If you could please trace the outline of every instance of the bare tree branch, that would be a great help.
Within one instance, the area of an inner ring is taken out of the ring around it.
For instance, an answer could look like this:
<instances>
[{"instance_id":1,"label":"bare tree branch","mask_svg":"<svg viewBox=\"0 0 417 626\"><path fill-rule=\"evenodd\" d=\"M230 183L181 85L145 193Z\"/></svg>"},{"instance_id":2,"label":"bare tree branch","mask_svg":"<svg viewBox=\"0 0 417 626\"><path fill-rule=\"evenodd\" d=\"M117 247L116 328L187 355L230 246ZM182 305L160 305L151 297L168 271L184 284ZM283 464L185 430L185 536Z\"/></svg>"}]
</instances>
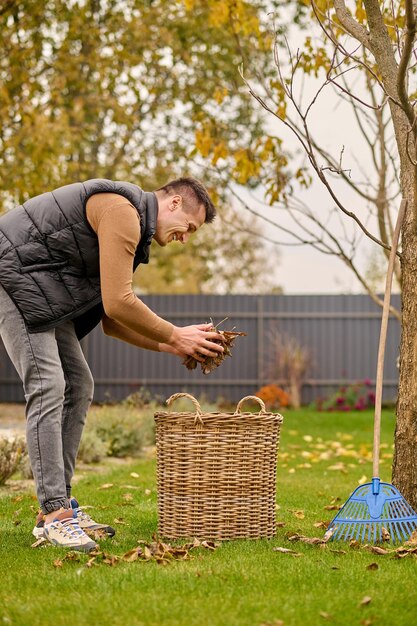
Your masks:
<instances>
[{"instance_id":1,"label":"bare tree branch","mask_svg":"<svg viewBox=\"0 0 417 626\"><path fill-rule=\"evenodd\" d=\"M405 39L397 76L397 88L400 101L404 111L408 119L415 139L417 139L417 132L416 117L412 106L409 101L406 85L406 80L407 70L413 49L413 45L415 38L417 25L416 22L416 17L414 13L412 0L405 0L406 24Z\"/></svg>"},{"instance_id":2,"label":"bare tree branch","mask_svg":"<svg viewBox=\"0 0 417 626\"><path fill-rule=\"evenodd\" d=\"M346 7L344 0L334 0L334 5L337 16L340 22L347 32L365 47L371 50L369 32L360 23L356 21Z\"/></svg>"},{"instance_id":3,"label":"bare tree branch","mask_svg":"<svg viewBox=\"0 0 417 626\"><path fill-rule=\"evenodd\" d=\"M240 203L243 208L256 216L266 220L277 228L282 230L302 243L309 245L323 254L335 256L341 260L353 273L366 292L377 305L382 307L383 301L378 295L361 273L354 261L354 253L357 244L352 241L352 251L350 255L345 252L340 242L340 238L332 233L322 220L316 217L313 212L306 207L302 208L295 206L286 206L286 210L293 218L295 223L303 229L311 238L301 237L295 232L283 227L280 223L270 220L254 209L238 194L230 187L229 188L232 194ZM305 221L307 219L313 223L327 236L334 247L332 248L321 238L316 237L312 231L307 227ZM400 311L391 305L390 310L391 314L400 320L401 316ZM295 211L299 211L302 215L302 220L295 219L293 213ZM258 235L262 238L271 241L266 236Z\"/></svg>"},{"instance_id":4,"label":"bare tree branch","mask_svg":"<svg viewBox=\"0 0 417 626\"><path fill-rule=\"evenodd\" d=\"M280 116L276 111L272 110L261 96L254 90L249 82L244 76L241 69L241 76L248 88L249 92L261 105L265 110L279 119L296 137L301 144L313 168L321 181L327 189L330 195L341 211L357 223L361 230L374 242L383 247L390 248L377 237L372 234L365 226L355 213L347 209L342 203L335 193L317 161L313 150L314 142L311 140L309 131L303 114L294 100L291 100L302 120L303 124L303 135L301 135L296 126L294 126L286 119Z\"/></svg>"}]
</instances>

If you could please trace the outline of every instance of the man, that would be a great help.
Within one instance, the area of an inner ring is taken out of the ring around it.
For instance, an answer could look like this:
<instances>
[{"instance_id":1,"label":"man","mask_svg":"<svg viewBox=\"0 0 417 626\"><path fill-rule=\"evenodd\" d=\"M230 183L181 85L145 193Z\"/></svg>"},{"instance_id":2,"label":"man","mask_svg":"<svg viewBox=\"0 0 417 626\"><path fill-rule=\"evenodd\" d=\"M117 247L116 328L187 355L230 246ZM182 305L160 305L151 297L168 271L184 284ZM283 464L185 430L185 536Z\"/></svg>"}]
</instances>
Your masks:
<instances>
[{"instance_id":1,"label":"man","mask_svg":"<svg viewBox=\"0 0 417 626\"><path fill-rule=\"evenodd\" d=\"M212 341L223 339L206 324L178 327L159 317L134 295L132 288L132 273L140 263L147 263L152 238L162 247L173 241L186 243L192 233L215 217L215 209L204 186L198 180L182 178L171 182L153 193L145 192L132 183L99 179L68 185L33 198L0 217L0 334L6 349L22 381L26 400L27 445L41 511L34 532L36 536L44 536L53 544L83 551L97 547L84 530L102 528L109 536L115 533L111 527L94 522L71 496L71 482L86 414L93 397L93 380L78 341L101 321L105 333L141 348L171 353L181 357L191 355L198 359L224 350L222 346Z\"/></svg>"}]
</instances>

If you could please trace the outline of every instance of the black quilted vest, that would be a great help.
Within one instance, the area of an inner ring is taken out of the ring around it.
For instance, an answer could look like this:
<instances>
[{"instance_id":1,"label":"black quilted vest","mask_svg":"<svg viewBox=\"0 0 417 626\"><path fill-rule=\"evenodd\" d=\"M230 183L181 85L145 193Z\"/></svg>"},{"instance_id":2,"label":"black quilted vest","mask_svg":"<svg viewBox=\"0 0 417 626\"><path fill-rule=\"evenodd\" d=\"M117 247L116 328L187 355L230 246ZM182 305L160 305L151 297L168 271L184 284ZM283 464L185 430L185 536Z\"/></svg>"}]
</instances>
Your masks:
<instances>
[{"instance_id":1,"label":"black quilted vest","mask_svg":"<svg viewBox=\"0 0 417 626\"><path fill-rule=\"evenodd\" d=\"M79 183L71 184L32 198L0 217L0 282L21 313L30 332L41 332L57 326L67 320L73 320L78 338L84 337L99 322L103 314L100 283L98 238L86 219L86 202L93 194L107 192L116 193L125 197L135 206L140 218L141 238L137 248L133 265L133 270L141 263L148 263L150 246L156 227L158 207L155 194L142 191L138 186L127 182L94 179Z\"/></svg>"}]
</instances>

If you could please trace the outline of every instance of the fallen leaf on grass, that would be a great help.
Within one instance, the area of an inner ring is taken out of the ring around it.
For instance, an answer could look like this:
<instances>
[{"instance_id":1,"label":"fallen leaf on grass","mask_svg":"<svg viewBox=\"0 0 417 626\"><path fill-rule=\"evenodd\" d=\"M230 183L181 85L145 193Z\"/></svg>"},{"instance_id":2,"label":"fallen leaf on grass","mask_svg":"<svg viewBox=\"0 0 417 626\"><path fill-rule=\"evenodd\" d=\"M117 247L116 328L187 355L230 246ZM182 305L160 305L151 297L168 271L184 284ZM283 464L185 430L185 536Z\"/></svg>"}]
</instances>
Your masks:
<instances>
[{"instance_id":1,"label":"fallen leaf on grass","mask_svg":"<svg viewBox=\"0 0 417 626\"><path fill-rule=\"evenodd\" d=\"M135 549L130 550L123 555L123 560L129 562L133 562L139 559L139 552L138 548L133 548Z\"/></svg>"},{"instance_id":2,"label":"fallen leaf on grass","mask_svg":"<svg viewBox=\"0 0 417 626\"><path fill-rule=\"evenodd\" d=\"M370 545L366 544L362 546L364 550L366 550L375 554L381 555L385 555L390 554L391 551L387 550L387 549L372 545Z\"/></svg>"},{"instance_id":3,"label":"fallen leaf on grass","mask_svg":"<svg viewBox=\"0 0 417 626\"><path fill-rule=\"evenodd\" d=\"M126 522L125 522L123 518L116 518L113 520L115 524L122 525L130 525Z\"/></svg>"},{"instance_id":4,"label":"fallen leaf on grass","mask_svg":"<svg viewBox=\"0 0 417 626\"><path fill-rule=\"evenodd\" d=\"M97 541L99 541L103 539L107 539L109 536L105 531L104 529L89 529L87 528L83 530L88 534L88 536L92 538Z\"/></svg>"},{"instance_id":5,"label":"fallen leaf on grass","mask_svg":"<svg viewBox=\"0 0 417 626\"><path fill-rule=\"evenodd\" d=\"M276 527L278 528L285 527L286 525L286 523L282 521L278 521L277 523L276 521Z\"/></svg>"},{"instance_id":6,"label":"fallen leaf on grass","mask_svg":"<svg viewBox=\"0 0 417 626\"><path fill-rule=\"evenodd\" d=\"M122 499L126 502L131 502L133 499L133 495L129 493L126 493L122 494Z\"/></svg>"},{"instance_id":7,"label":"fallen leaf on grass","mask_svg":"<svg viewBox=\"0 0 417 626\"><path fill-rule=\"evenodd\" d=\"M107 565L112 566L116 565L121 559L121 557L97 550L98 551L93 551L89 553L90 558L86 565L87 567L91 567L94 564L103 563Z\"/></svg>"},{"instance_id":8,"label":"fallen leaf on grass","mask_svg":"<svg viewBox=\"0 0 417 626\"><path fill-rule=\"evenodd\" d=\"M332 615L329 613L324 611L320 611L319 615L324 619L330 621L334 619Z\"/></svg>"},{"instance_id":9,"label":"fallen leaf on grass","mask_svg":"<svg viewBox=\"0 0 417 626\"><path fill-rule=\"evenodd\" d=\"M328 470L335 471L339 471L343 473L343 474L347 474L347 471L345 463L341 462L336 463L328 467Z\"/></svg>"},{"instance_id":10,"label":"fallen leaf on grass","mask_svg":"<svg viewBox=\"0 0 417 626\"><path fill-rule=\"evenodd\" d=\"M394 555L394 558L400 559L408 556L411 555L417 556L417 546L414 544L412 544L407 547L406 545L401 546L393 551Z\"/></svg>"},{"instance_id":11,"label":"fallen leaf on grass","mask_svg":"<svg viewBox=\"0 0 417 626\"><path fill-rule=\"evenodd\" d=\"M287 548L281 547L274 547L273 550L274 551L281 553L288 554L295 557L299 557L304 556L302 553L298 553L295 551Z\"/></svg>"},{"instance_id":12,"label":"fallen leaf on grass","mask_svg":"<svg viewBox=\"0 0 417 626\"><path fill-rule=\"evenodd\" d=\"M330 523L330 521L318 521L314 523L314 527L318 528L327 529Z\"/></svg>"},{"instance_id":13,"label":"fallen leaf on grass","mask_svg":"<svg viewBox=\"0 0 417 626\"><path fill-rule=\"evenodd\" d=\"M374 563L369 564L366 569L370 571L374 571L379 569L379 565L376 562L372 562Z\"/></svg>"},{"instance_id":14,"label":"fallen leaf on grass","mask_svg":"<svg viewBox=\"0 0 417 626\"><path fill-rule=\"evenodd\" d=\"M112 483L104 483L106 484L102 484L99 488L100 489L108 489L114 486L114 484Z\"/></svg>"},{"instance_id":15,"label":"fallen leaf on grass","mask_svg":"<svg viewBox=\"0 0 417 626\"><path fill-rule=\"evenodd\" d=\"M282 620L278 619L271 622L264 622L259 625L260 626L285 626L284 622Z\"/></svg>"},{"instance_id":16,"label":"fallen leaf on grass","mask_svg":"<svg viewBox=\"0 0 417 626\"><path fill-rule=\"evenodd\" d=\"M68 552L63 559L64 560L79 562L81 559L81 553L74 550L72 550Z\"/></svg>"},{"instance_id":17,"label":"fallen leaf on grass","mask_svg":"<svg viewBox=\"0 0 417 626\"><path fill-rule=\"evenodd\" d=\"M303 510L294 510L290 509L290 513L291 511L297 519L303 519L305 518L305 514Z\"/></svg>"},{"instance_id":18,"label":"fallen leaf on grass","mask_svg":"<svg viewBox=\"0 0 417 626\"><path fill-rule=\"evenodd\" d=\"M407 541L406 541L404 545L412 545L417 544L417 530L414 530Z\"/></svg>"},{"instance_id":19,"label":"fallen leaf on grass","mask_svg":"<svg viewBox=\"0 0 417 626\"><path fill-rule=\"evenodd\" d=\"M137 472L132 472L131 471L130 476L134 478L139 478L139 474L135 473Z\"/></svg>"},{"instance_id":20,"label":"fallen leaf on grass","mask_svg":"<svg viewBox=\"0 0 417 626\"><path fill-rule=\"evenodd\" d=\"M220 545L213 541L209 541L205 540L200 543L198 540L194 540L192 547L201 547L199 546L212 550L214 550Z\"/></svg>"},{"instance_id":21,"label":"fallen leaf on grass","mask_svg":"<svg viewBox=\"0 0 417 626\"><path fill-rule=\"evenodd\" d=\"M331 504L330 504L323 507L324 510L339 510L341 509L343 505Z\"/></svg>"},{"instance_id":22,"label":"fallen leaf on grass","mask_svg":"<svg viewBox=\"0 0 417 626\"><path fill-rule=\"evenodd\" d=\"M313 545L318 544L323 544L327 542L327 540L323 538L313 537L308 537L296 533L292 534L288 534L286 538L290 541L299 541L304 543Z\"/></svg>"},{"instance_id":23,"label":"fallen leaf on grass","mask_svg":"<svg viewBox=\"0 0 417 626\"><path fill-rule=\"evenodd\" d=\"M55 559L53 563L54 567L59 568L61 568L63 565L63 561L60 559Z\"/></svg>"},{"instance_id":24,"label":"fallen leaf on grass","mask_svg":"<svg viewBox=\"0 0 417 626\"><path fill-rule=\"evenodd\" d=\"M138 560L155 561L161 564L166 564L171 561L178 560L187 560L192 558L191 551L198 548L204 548L214 550L221 544L210 541L200 541L196 539L191 543L187 543L182 545L176 546L163 542L154 537L154 541L150 543L143 541L139 541L139 547L129 551L123 555L122 559L131 562Z\"/></svg>"},{"instance_id":25,"label":"fallen leaf on grass","mask_svg":"<svg viewBox=\"0 0 417 626\"><path fill-rule=\"evenodd\" d=\"M154 535L153 542L138 541L139 545L121 556L119 556L98 550L94 550L88 554L89 559L84 566L90 568L94 565L104 564L112 567L123 561L130 563L137 561L153 561L162 565L165 565L172 561L184 561L193 558L190 552L198 548L205 548L209 550L214 550L219 547L219 543L212 541L201 541L194 539L193 543L188 543L177 546L173 546L158 539ZM61 561L59 565L54 561L54 567L62 567L63 561L80 561L83 555L78 552L71 551Z\"/></svg>"},{"instance_id":26,"label":"fallen leaf on grass","mask_svg":"<svg viewBox=\"0 0 417 626\"><path fill-rule=\"evenodd\" d=\"M360 606L365 606L369 605L372 599L370 596L364 596L359 605Z\"/></svg>"},{"instance_id":27,"label":"fallen leaf on grass","mask_svg":"<svg viewBox=\"0 0 417 626\"><path fill-rule=\"evenodd\" d=\"M51 545L53 544L49 544L48 540L44 537L42 537L36 541L32 544L31 545L32 548L36 548L41 546L44 545Z\"/></svg>"},{"instance_id":28,"label":"fallen leaf on grass","mask_svg":"<svg viewBox=\"0 0 417 626\"><path fill-rule=\"evenodd\" d=\"M388 530L384 527L382 527L381 531L382 541L387 542L388 542L391 540L391 536Z\"/></svg>"}]
</instances>

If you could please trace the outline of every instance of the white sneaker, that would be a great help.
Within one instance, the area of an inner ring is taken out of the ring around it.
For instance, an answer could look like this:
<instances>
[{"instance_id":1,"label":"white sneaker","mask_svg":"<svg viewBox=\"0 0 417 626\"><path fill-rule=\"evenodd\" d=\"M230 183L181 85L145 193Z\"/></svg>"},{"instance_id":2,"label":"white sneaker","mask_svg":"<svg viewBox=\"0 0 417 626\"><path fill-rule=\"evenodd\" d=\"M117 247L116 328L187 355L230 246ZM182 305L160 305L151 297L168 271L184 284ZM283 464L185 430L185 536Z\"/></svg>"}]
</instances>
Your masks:
<instances>
[{"instance_id":1,"label":"white sneaker","mask_svg":"<svg viewBox=\"0 0 417 626\"><path fill-rule=\"evenodd\" d=\"M90 515L83 510L79 505L77 501L73 496L70 501L71 507L76 513L78 522L81 529L87 533L92 532L92 533L97 532L99 537L101 533L101 535L111 537L115 536L115 529L107 524L99 523L93 520Z\"/></svg>"},{"instance_id":2,"label":"white sneaker","mask_svg":"<svg viewBox=\"0 0 417 626\"><path fill-rule=\"evenodd\" d=\"M45 523L43 529L43 536L51 543L59 547L63 547L84 552L90 552L98 547L96 543L81 529L77 521L76 513L72 508L61 512L49 523Z\"/></svg>"},{"instance_id":3,"label":"white sneaker","mask_svg":"<svg viewBox=\"0 0 417 626\"><path fill-rule=\"evenodd\" d=\"M77 500L73 497L70 499L71 508L75 511L79 527L87 533L91 532L95 538L100 538L101 535L111 537L115 535L115 529L107 524L98 523L91 518L79 505ZM45 516L40 510L37 515L36 522L32 532L36 539L41 539L44 535Z\"/></svg>"}]
</instances>

